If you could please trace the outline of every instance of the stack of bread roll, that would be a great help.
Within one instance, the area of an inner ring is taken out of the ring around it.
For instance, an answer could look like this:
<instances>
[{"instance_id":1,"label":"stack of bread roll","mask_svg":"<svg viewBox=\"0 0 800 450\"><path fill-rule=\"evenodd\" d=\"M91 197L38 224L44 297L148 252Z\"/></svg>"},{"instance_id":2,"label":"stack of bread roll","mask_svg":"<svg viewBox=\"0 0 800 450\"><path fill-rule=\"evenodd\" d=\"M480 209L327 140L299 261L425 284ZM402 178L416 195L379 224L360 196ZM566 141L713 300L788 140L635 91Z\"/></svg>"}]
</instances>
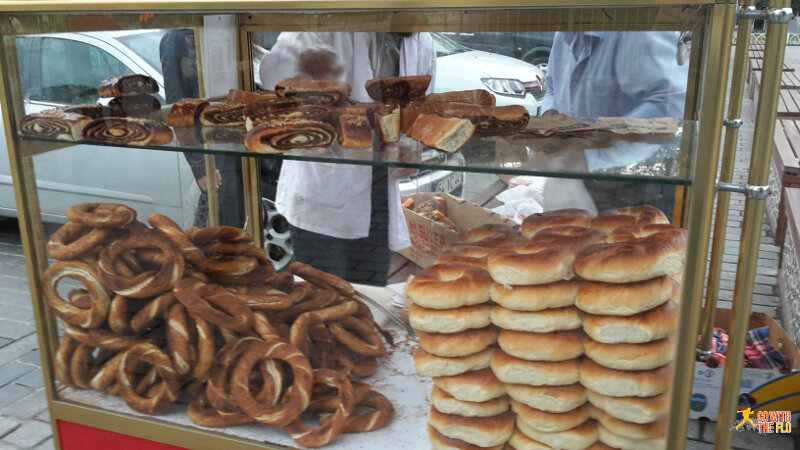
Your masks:
<instances>
[{"instance_id":1,"label":"stack of bread roll","mask_svg":"<svg viewBox=\"0 0 800 450\"><path fill-rule=\"evenodd\" d=\"M491 326L490 316L489 293L492 280L483 268L453 264L437 264L420 273L408 285L407 296L412 302L409 313L409 322L418 331L419 347L414 357L416 370L420 375L433 377L434 385L431 395L431 406L428 430L433 449L491 448L502 449L512 433L514 426L514 415L509 409L509 403L504 384L497 379L489 366L496 351L497 329Z\"/></svg>"}]
</instances>

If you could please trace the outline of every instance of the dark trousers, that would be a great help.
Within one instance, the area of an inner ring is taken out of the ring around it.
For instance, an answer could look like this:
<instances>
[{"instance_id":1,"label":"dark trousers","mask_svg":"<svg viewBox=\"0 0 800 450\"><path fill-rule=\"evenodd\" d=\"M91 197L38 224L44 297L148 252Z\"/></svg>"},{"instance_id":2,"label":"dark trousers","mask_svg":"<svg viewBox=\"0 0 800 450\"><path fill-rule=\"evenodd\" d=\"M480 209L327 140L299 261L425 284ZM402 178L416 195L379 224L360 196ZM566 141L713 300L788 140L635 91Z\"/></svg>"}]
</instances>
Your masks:
<instances>
[{"instance_id":1,"label":"dark trousers","mask_svg":"<svg viewBox=\"0 0 800 450\"><path fill-rule=\"evenodd\" d=\"M676 189L675 185L656 183L642 183L590 180L585 180L584 184L595 202L599 212L607 210L635 206L650 205L661 209L671 221L673 216Z\"/></svg>"},{"instance_id":2,"label":"dark trousers","mask_svg":"<svg viewBox=\"0 0 800 450\"><path fill-rule=\"evenodd\" d=\"M373 173L371 200L371 216L369 236L359 239L341 239L301 229L290 225L292 244L294 251L294 260L308 264L316 268L336 275L352 282L373 285L386 286L391 256L388 246L388 169L374 166Z\"/></svg>"}]
</instances>

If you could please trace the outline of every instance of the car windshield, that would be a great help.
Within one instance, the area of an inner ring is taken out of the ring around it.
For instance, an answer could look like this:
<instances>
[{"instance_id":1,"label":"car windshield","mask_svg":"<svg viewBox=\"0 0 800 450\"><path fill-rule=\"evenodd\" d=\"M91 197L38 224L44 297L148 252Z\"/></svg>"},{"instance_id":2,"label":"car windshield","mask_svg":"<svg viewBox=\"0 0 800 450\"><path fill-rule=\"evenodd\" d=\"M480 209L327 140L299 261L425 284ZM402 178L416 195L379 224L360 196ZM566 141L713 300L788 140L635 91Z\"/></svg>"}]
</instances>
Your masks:
<instances>
[{"instance_id":1,"label":"car windshield","mask_svg":"<svg viewBox=\"0 0 800 450\"><path fill-rule=\"evenodd\" d=\"M437 57L446 56L471 51L471 49L467 48L444 35L440 33L432 33L434 47Z\"/></svg>"},{"instance_id":2,"label":"car windshield","mask_svg":"<svg viewBox=\"0 0 800 450\"><path fill-rule=\"evenodd\" d=\"M159 51L159 44L166 30L155 30L147 32L118 36L115 38L123 44L137 55L143 59L152 67L160 73L162 72Z\"/></svg>"}]
</instances>

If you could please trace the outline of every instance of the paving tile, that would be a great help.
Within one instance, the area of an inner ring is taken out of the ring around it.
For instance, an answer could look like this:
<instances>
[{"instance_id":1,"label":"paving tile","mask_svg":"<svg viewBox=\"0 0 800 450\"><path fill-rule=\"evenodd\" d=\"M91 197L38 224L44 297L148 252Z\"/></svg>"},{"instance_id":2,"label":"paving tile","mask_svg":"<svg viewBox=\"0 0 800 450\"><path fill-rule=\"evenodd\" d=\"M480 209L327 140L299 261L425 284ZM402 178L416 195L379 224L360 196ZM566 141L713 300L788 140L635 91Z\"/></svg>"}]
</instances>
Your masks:
<instances>
[{"instance_id":1,"label":"paving tile","mask_svg":"<svg viewBox=\"0 0 800 450\"><path fill-rule=\"evenodd\" d=\"M45 441L34 448L34 450L55 450L55 446L54 441L51 436L51 438Z\"/></svg>"},{"instance_id":2,"label":"paving tile","mask_svg":"<svg viewBox=\"0 0 800 450\"><path fill-rule=\"evenodd\" d=\"M0 337L16 340L35 333L36 329L33 324L14 321L4 320L4 318L0 318Z\"/></svg>"},{"instance_id":3,"label":"paving tile","mask_svg":"<svg viewBox=\"0 0 800 450\"><path fill-rule=\"evenodd\" d=\"M32 419L38 414L47 409L46 391L42 388L40 389L27 396L22 398L0 410L0 416L13 417L24 420Z\"/></svg>"},{"instance_id":4,"label":"paving tile","mask_svg":"<svg viewBox=\"0 0 800 450\"><path fill-rule=\"evenodd\" d=\"M12 383L0 388L0 408L2 408L13 403L18 400L32 393L34 390L27 387Z\"/></svg>"},{"instance_id":5,"label":"paving tile","mask_svg":"<svg viewBox=\"0 0 800 450\"><path fill-rule=\"evenodd\" d=\"M37 414L35 418L40 421L49 423L50 419L49 410L46 409L38 414Z\"/></svg>"},{"instance_id":6,"label":"paving tile","mask_svg":"<svg viewBox=\"0 0 800 450\"><path fill-rule=\"evenodd\" d=\"M36 334L31 334L20 339L15 342L0 349L0 365L1 365L25 355L38 348L38 340Z\"/></svg>"},{"instance_id":7,"label":"paving tile","mask_svg":"<svg viewBox=\"0 0 800 450\"><path fill-rule=\"evenodd\" d=\"M15 429L20 425L20 421L14 418L8 417L0 416L0 438L11 432Z\"/></svg>"},{"instance_id":8,"label":"paving tile","mask_svg":"<svg viewBox=\"0 0 800 450\"><path fill-rule=\"evenodd\" d=\"M14 379L14 383L36 389L44 387L44 380L41 368L35 368L35 369L20 377L15 380Z\"/></svg>"},{"instance_id":9,"label":"paving tile","mask_svg":"<svg viewBox=\"0 0 800 450\"><path fill-rule=\"evenodd\" d=\"M34 320L32 309L23 307L20 305L0 304L0 316L7 320L21 322L28 322L32 323Z\"/></svg>"},{"instance_id":10,"label":"paving tile","mask_svg":"<svg viewBox=\"0 0 800 450\"><path fill-rule=\"evenodd\" d=\"M9 344L10 343L14 341L11 339L4 338L0 337L0 348L4 347L4 346Z\"/></svg>"},{"instance_id":11,"label":"paving tile","mask_svg":"<svg viewBox=\"0 0 800 450\"><path fill-rule=\"evenodd\" d=\"M52 429L50 424L33 420L25 422L13 432L9 434L4 438L4 442L22 448L31 448L43 442L52 436Z\"/></svg>"},{"instance_id":12,"label":"paving tile","mask_svg":"<svg viewBox=\"0 0 800 450\"><path fill-rule=\"evenodd\" d=\"M701 442L694 440L687 440L685 450L714 450L714 446L711 444Z\"/></svg>"},{"instance_id":13,"label":"paving tile","mask_svg":"<svg viewBox=\"0 0 800 450\"><path fill-rule=\"evenodd\" d=\"M0 387L16 380L34 370L35 368L29 365L14 361L1 365L0 368Z\"/></svg>"},{"instance_id":14,"label":"paving tile","mask_svg":"<svg viewBox=\"0 0 800 450\"><path fill-rule=\"evenodd\" d=\"M33 351L27 354L20 357L18 361L23 363L33 365L37 367L41 367L41 358L39 349L38 348Z\"/></svg>"}]
</instances>

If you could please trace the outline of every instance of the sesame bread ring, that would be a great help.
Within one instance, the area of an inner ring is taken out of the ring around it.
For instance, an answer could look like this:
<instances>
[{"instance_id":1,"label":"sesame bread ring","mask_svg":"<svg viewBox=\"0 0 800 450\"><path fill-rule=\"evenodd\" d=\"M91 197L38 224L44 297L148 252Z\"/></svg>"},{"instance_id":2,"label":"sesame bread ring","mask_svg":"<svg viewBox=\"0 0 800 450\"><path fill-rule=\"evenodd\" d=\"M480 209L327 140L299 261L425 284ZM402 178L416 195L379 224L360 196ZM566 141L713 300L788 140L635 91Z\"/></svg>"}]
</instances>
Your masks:
<instances>
[{"instance_id":1,"label":"sesame bread ring","mask_svg":"<svg viewBox=\"0 0 800 450\"><path fill-rule=\"evenodd\" d=\"M674 358L675 342L674 338L669 337L647 343L622 344L610 344L600 343L589 338L585 342L585 354L594 361L603 366L619 370L649 370L663 366L671 362Z\"/></svg>"},{"instance_id":2,"label":"sesame bread ring","mask_svg":"<svg viewBox=\"0 0 800 450\"><path fill-rule=\"evenodd\" d=\"M638 371L626 371L607 368L596 363L587 357L580 362L580 381L583 386L600 394L615 397L650 397L664 393L669 390L672 379L673 367L669 365L654 369Z\"/></svg>"},{"instance_id":3,"label":"sesame bread ring","mask_svg":"<svg viewBox=\"0 0 800 450\"><path fill-rule=\"evenodd\" d=\"M205 260L205 256L202 251L190 240L179 226L167 216L155 213L148 217L148 222L157 230L164 234L168 239L180 249L186 260L195 265L199 265Z\"/></svg>"},{"instance_id":4,"label":"sesame bread ring","mask_svg":"<svg viewBox=\"0 0 800 450\"><path fill-rule=\"evenodd\" d=\"M589 401L595 408L599 408L615 418L629 422L637 423L641 424L654 422L665 417L669 410L670 400L668 394L661 394L651 397L613 397L600 394L587 389L586 394Z\"/></svg>"},{"instance_id":5,"label":"sesame bread ring","mask_svg":"<svg viewBox=\"0 0 800 450\"><path fill-rule=\"evenodd\" d=\"M574 307L552 308L539 311L517 311L494 305L491 309L491 320L494 325L505 330L525 331L535 333L548 333L556 331L577 329L581 327L583 313L578 309Z\"/></svg>"},{"instance_id":6,"label":"sesame bread ring","mask_svg":"<svg viewBox=\"0 0 800 450\"><path fill-rule=\"evenodd\" d=\"M496 416L486 417L467 417L442 413L431 407L428 423L445 436L483 447L489 447L506 443L513 431L515 418L510 410Z\"/></svg>"},{"instance_id":7,"label":"sesame bread ring","mask_svg":"<svg viewBox=\"0 0 800 450\"><path fill-rule=\"evenodd\" d=\"M521 226L521 233L526 239L530 239L540 231L544 229L551 228L568 226L587 227L595 216L588 211L580 209L562 209L547 212L531 214L525 218Z\"/></svg>"},{"instance_id":8,"label":"sesame bread ring","mask_svg":"<svg viewBox=\"0 0 800 450\"><path fill-rule=\"evenodd\" d=\"M471 266L486 270L486 265L489 255L493 250L489 247L470 245L460 245L451 248L440 254L435 261L435 264L454 264Z\"/></svg>"},{"instance_id":9,"label":"sesame bread ring","mask_svg":"<svg viewBox=\"0 0 800 450\"><path fill-rule=\"evenodd\" d=\"M492 279L486 271L473 267L449 264L437 264L426 269L408 283L406 295L412 302L426 308L437 309L449 309L480 304L489 301L489 288L492 283Z\"/></svg>"},{"instance_id":10,"label":"sesame bread ring","mask_svg":"<svg viewBox=\"0 0 800 450\"><path fill-rule=\"evenodd\" d=\"M502 450L506 448L505 444L500 444L495 446L487 447L479 446L471 444L462 440L451 438L444 435L430 424L428 424L427 427L432 450Z\"/></svg>"},{"instance_id":11,"label":"sesame bread ring","mask_svg":"<svg viewBox=\"0 0 800 450\"><path fill-rule=\"evenodd\" d=\"M96 228L113 228L128 225L136 219L136 211L126 205L106 203L83 203L70 206L66 211L66 217L72 222L77 223Z\"/></svg>"},{"instance_id":12,"label":"sesame bread ring","mask_svg":"<svg viewBox=\"0 0 800 450\"><path fill-rule=\"evenodd\" d=\"M215 227L189 228L184 231L188 238L198 247L202 247L211 242L219 241L226 242L240 242L253 243L254 241L251 234L240 228L229 226L213 226Z\"/></svg>"},{"instance_id":13,"label":"sesame bread ring","mask_svg":"<svg viewBox=\"0 0 800 450\"><path fill-rule=\"evenodd\" d=\"M485 402L502 396L506 394L505 384L499 380L492 370L487 368L480 370L468 372L459 375L435 377L433 379L434 385L459 400L477 402Z\"/></svg>"},{"instance_id":14,"label":"sesame bread ring","mask_svg":"<svg viewBox=\"0 0 800 450\"><path fill-rule=\"evenodd\" d=\"M560 282L541 285L517 286L507 286L497 283L492 284L489 291L491 300L505 308L517 311L539 311L551 308L559 308L573 306L577 297L578 287L577 282L569 281Z\"/></svg>"},{"instance_id":15,"label":"sesame bread ring","mask_svg":"<svg viewBox=\"0 0 800 450\"><path fill-rule=\"evenodd\" d=\"M644 312L629 316L614 316L586 314L583 319L583 328L587 335L596 341L609 344L620 343L643 343L665 338L674 334L677 329L678 321L678 306L672 301L668 301L659 306Z\"/></svg>"},{"instance_id":16,"label":"sesame bread ring","mask_svg":"<svg viewBox=\"0 0 800 450\"><path fill-rule=\"evenodd\" d=\"M501 330L497 341L500 348L510 356L530 361L563 361L577 358L584 353L583 339L582 334L579 330L544 333L534 333L522 331Z\"/></svg>"},{"instance_id":17,"label":"sesame bread ring","mask_svg":"<svg viewBox=\"0 0 800 450\"><path fill-rule=\"evenodd\" d=\"M153 344L147 343L142 343L128 349L125 353L119 365L118 382L122 398L131 408L140 413L155 415L167 413L178 397L181 385L169 357ZM135 392L134 375L139 367L140 363L146 363L152 366L160 379L143 396Z\"/></svg>"},{"instance_id":18,"label":"sesame bread ring","mask_svg":"<svg viewBox=\"0 0 800 450\"><path fill-rule=\"evenodd\" d=\"M516 401L541 410L551 412L558 413L570 411L584 404L587 399L586 389L578 383L564 386L535 386L524 384L507 384L506 387L510 398Z\"/></svg>"},{"instance_id":19,"label":"sesame bread ring","mask_svg":"<svg viewBox=\"0 0 800 450\"><path fill-rule=\"evenodd\" d=\"M641 281L628 283L609 283L589 281L579 281L576 302L576 306L585 312L591 314L615 316L632 316L652 309L678 297L680 293L679 285L667 275Z\"/></svg>"},{"instance_id":20,"label":"sesame bread ring","mask_svg":"<svg viewBox=\"0 0 800 450\"><path fill-rule=\"evenodd\" d=\"M232 292L218 285L210 284L205 284L195 279L185 278L175 284L174 292L176 297L187 309L191 313L207 321L224 328L244 333L251 331L253 323L253 312Z\"/></svg>"},{"instance_id":21,"label":"sesame bread ring","mask_svg":"<svg viewBox=\"0 0 800 450\"><path fill-rule=\"evenodd\" d=\"M455 333L471 329L488 327L491 323L490 315L492 308L491 304L485 304L449 309L432 309L422 307L416 304L412 304L409 309L409 322L412 327L419 331L438 333Z\"/></svg>"},{"instance_id":22,"label":"sesame bread ring","mask_svg":"<svg viewBox=\"0 0 800 450\"><path fill-rule=\"evenodd\" d=\"M579 426L568 430L554 433L542 432L530 427L524 422L518 421L517 426L522 433L535 441L543 443L555 449L576 450L586 449L596 441L598 436L598 425L596 421L592 420L588 420Z\"/></svg>"},{"instance_id":23,"label":"sesame bread ring","mask_svg":"<svg viewBox=\"0 0 800 450\"><path fill-rule=\"evenodd\" d=\"M456 375L471 371L484 369L490 367L493 354L496 348L491 347L474 354L461 357L453 357L451 358L434 355L419 347L414 354L414 364L418 374L431 377Z\"/></svg>"},{"instance_id":24,"label":"sesame bread ring","mask_svg":"<svg viewBox=\"0 0 800 450\"><path fill-rule=\"evenodd\" d=\"M358 354L366 356L379 357L386 354L386 349L381 337L375 329L374 323L369 323L354 316L346 316L328 324L328 328L331 334L333 334L339 342L352 351Z\"/></svg>"},{"instance_id":25,"label":"sesame bread ring","mask_svg":"<svg viewBox=\"0 0 800 450\"><path fill-rule=\"evenodd\" d=\"M590 245L582 250L575 259L574 264L575 272L584 279L612 283L626 283L640 281L666 275L672 275L680 272L684 266L687 237L685 230L675 227L658 227L659 231L636 238L634 233L617 242Z\"/></svg>"},{"instance_id":26,"label":"sesame bread ring","mask_svg":"<svg viewBox=\"0 0 800 450\"><path fill-rule=\"evenodd\" d=\"M609 235L618 228L633 225L662 224L668 224L669 220L663 212L657 208L645 204L644 206L630 207L604 211L599 214L598 217L591 221L590 227L604 232Z\"/></svg>"},{"instance_id":27,"label":"sesame bread ring","mask_svg":"<svg viewBox=\"0 0 800 450\"><path fill-rule=\"evenodd\" d=\"M437 356L450 357L462 357L475 354L484 350L497 342L498 330L494 327L487 327L479 329L472 329L457 333L436 333L418 332L418 338L419 346L428 352Z\"/></svg>"},{"instance_id":28,"label":"sesame bread ring","mask_svg":"<svg viewBox=\"0 0 800 450\"><path fill-rule=\"evenodd\" d=\"M343 432L347 420L355 407L355 399L352 385L348 374L328 369L314 369L313 385L323 385L335 388L337 392L338 404L333 414L320 421L320 427L312 428L305 424L298 418L284 427L284 431L292 437L297 443L306 447L317 448L325 445Z\"/></svg>"},{"instance_id":29,"label":"sesame bread ring","mask_svg":"<svg viewBox=\"0 0 800 450\"><path fill-rule=\"evenodd\" d=\"M554 362L546 361L529 361L513 357L499 349L494 355L492 363L492 370L500 380L505 383L528 384L538 386L545 385L554 386L575 384L579 379L579 359Z\"/></svg>"},{"instance_id":30,"label":"sesame bread ring","mask_svg":"<svg viewBox=\"0 0 800 450\"><path fill-rule=\"evenodd\" d=\"M590 405L586 404L580 406L572 410L561 413L546 412L512 400L511 407L516 416L518 421L524 422L527 427L538 431L552 433L569 430L582 424L590 418Z\"/></svg>"},{"instance_id":31,"label":"sesame bread ring","mask_svg":"<svg viewBox=\"0 0 800 450\"><path fill-rule=\"evenodd\" d=\"M87 264L77 261L57 261L46 269L43 275L44 283L43 292L52 311L66 322L87 329L100 327L107 318L111 301L108 293L101 283L97 274L93 268ZM87 309L79 307L65 300L58 294L57 285L63 278L70 278L80 282L87 291L91 301L91 307Z\"/></svg>"},{"instance_id":32,"label":"sesame bread ring","mask_svg":"<svg viewBox=\"0 0 800 450\"><path fill-rule=\"evenodd\" d=\"M430 396L432 406L439 411L446 414L453 414L468 417L489 417L501 414L509 409L510 404L508 396L503 396L483 402L462 401L457 399L438 387L434 386Z\"/></svg>"},{"instance_id":33,"label":"sesame bread ring","mask_svg":"<svg viewBox=\"0 0 800 450\"><path fill-rule=\"evenodd\" d=\"M69 222L59 228L56 232L52 234L46 245L46 249L48 253L52 258L60 260L72 260L88 254L97 249L111 234L111 230L107 229L94 228L81 224Z\"/></svg>"}]
</instances>

